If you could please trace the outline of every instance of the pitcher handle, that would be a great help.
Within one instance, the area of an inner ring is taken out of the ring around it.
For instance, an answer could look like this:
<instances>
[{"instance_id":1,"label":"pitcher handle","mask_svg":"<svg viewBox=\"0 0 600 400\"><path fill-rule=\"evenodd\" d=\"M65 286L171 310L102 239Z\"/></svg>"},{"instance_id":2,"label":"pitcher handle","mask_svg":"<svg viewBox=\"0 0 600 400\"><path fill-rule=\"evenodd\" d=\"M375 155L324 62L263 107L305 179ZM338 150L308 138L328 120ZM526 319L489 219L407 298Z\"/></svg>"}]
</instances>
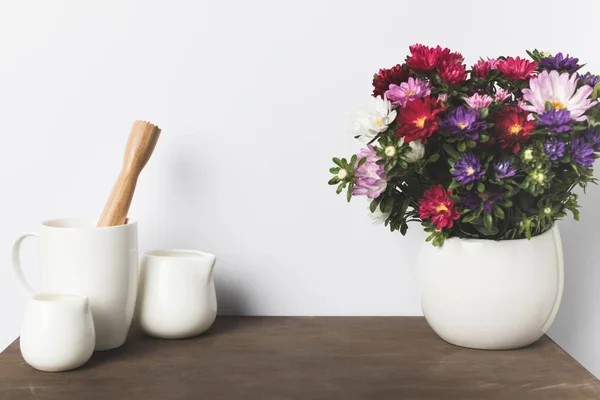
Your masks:
<instances>
[{"instance_id":1,"label":"pitcher handle","mask_svg":"<svg viewBox=\"0 0 600 400\"><path fill-rule=\"evenodd\" d=\"M39 238L37 233L30 232L26 232L21 234L14 242L12 246L12 264L14 273L18 283L22 290L27 296L32 297L35 295L35 292L31 286L27 282L25 278L21 267L20 258L20 250L22 242L28 237L34 237Z\"/></svg>"}]
</instances>

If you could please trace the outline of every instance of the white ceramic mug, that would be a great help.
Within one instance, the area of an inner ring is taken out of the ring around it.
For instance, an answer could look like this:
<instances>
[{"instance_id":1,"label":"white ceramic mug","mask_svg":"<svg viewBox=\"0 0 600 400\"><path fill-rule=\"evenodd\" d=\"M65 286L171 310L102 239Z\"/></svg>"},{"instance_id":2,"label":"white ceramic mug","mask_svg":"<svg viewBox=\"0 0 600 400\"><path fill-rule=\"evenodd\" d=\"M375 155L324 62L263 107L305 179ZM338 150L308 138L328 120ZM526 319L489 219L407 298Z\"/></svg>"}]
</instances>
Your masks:
<instances>
[{"instance_id":1,"label":"white ceramic mug","mask_svg":"<svg viewBox=\"0 0 600 400\"><path fill-rule=\"evenodd\" d=\"M93 353L95 345L95 334L93 321L87 298L82 296L55 294L34 294L28 301L20 335L20 348L22 356L29 365L41 371L54 372L70 370L79 367L88 361Z\"/></svg>"},{"instance_id":2,"label":"white ceramic mug","mask_svg":"<svg viewBox=\"0 0 600 400\"><path fill-rule=\"evenodd\" d=\"M216 318L217 308L217 301L212 274L216 260L216 256L204 252L189 250L158 250L146 253L141 261L137 305L137 318L143 331L151 336L168 339L175 339L191 337L199 334L210 328Z\"/></svg>"},{"instance_id":3,"label":"white ceramic mug","mask_svg":"<svg viewBox=\"0 0 600 400\"><path fill-rule=\"evenodd\" d=\"M31 236L39 238L39 256L42 279L42 292L51 293L69 293L88 297L96 331L96 350L104 350L119 347L125 342L133 316L137 286L138 256L137 223L131 221L124 225L109 227L96 227L97 220L92 218L68 218L51 220L43 222L38 233L24 233L18 237L13 246L13 266L18 282L25 293L31 297L35 293L24 279L19 260L20 243L26 238Z\"/></svg>"}]
</instances>

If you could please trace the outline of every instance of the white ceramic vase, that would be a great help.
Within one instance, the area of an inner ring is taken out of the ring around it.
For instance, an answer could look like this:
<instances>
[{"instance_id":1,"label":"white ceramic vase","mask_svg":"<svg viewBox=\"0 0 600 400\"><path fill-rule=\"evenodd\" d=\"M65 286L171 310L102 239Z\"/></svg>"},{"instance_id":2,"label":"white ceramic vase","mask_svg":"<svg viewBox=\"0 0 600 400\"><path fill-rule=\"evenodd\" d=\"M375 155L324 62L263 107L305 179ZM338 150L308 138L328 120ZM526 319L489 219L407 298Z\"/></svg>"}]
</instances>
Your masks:
<instances>
[{"instance_id":1,"label":"white ceramic vase","mask_svg":"<svg viewBox=\"0 0 600 400\"><path fill-rule=\"evenodd\" d=\"M534 343L547 331L556 316L562 296L564 271L562 245L558 228L556 224L552 229L529 240L525 239L496 241L490 240L450 238L439 248L426 242L421 249L418 260L418 279L423 313L433 330L445 341L460 346L479 349L496 350L520 348Z\"/></svg>"}]
</instances>

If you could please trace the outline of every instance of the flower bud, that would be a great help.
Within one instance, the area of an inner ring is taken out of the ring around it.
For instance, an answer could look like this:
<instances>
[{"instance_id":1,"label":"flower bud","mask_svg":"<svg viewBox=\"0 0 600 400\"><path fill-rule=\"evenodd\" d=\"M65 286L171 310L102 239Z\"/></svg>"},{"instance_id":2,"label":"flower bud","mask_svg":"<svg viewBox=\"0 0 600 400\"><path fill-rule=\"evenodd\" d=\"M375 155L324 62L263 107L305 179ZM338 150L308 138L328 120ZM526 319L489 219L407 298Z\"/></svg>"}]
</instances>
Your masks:
<instances>
[{"instance_id":1,"label":"flower bud","mask_svg":"<svg viewBox=\"0 0 600 400\"><path fill-rule=\"evenodd\" d=\"M340 180L344 180L348 175L348 173L346 169L342 169L338 172L337 176Z\"/></svg>"},{"instance_id":2,"label":"flower bud","mask_svg":"<svg viewBox=\"0 0 600 400\"><path fill-rule=\"evenodd\" d=\"M395 146L389 145L391 146L387 146L384 150L386 156L391 157L395 156L397 151Z\"/></svg>"}]
</instances>

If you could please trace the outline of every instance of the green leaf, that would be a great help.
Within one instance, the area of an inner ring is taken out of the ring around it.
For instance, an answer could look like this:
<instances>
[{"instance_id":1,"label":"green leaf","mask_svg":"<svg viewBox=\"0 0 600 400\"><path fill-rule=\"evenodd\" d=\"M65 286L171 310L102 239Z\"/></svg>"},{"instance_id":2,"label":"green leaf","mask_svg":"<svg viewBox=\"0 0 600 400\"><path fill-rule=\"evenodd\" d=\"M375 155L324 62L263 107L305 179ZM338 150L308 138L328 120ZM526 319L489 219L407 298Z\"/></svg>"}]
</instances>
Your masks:
<instances>
[{"instance_id":1,"label":"green leaf","mask_svg":"<svg viewBox=\"0 0 600 400\"><path fill-rule=\"evenodd\" d=\"M466 150L466 145L464 141L460 141L462 142L458 142L457 147L458 151L463 152L467 151Z\"/></svg>"},{"instance_id":2,"label":"green leaf","mask_svg":"<svg viewBox=\"0 0 600 400\"><path fill-rule=\"evenodd\" d=\"M476 215L472 214L470 215L465 217L461 219L461 222L464 223L472 223L478 219L478 218Z\"/></svg>"},{"instance_id":3,"label":"green leaf","mask_svg":"<svg viewBox=\"0 0 600 400\"><path fill-rule=\"evenodd\" d=\"M473 184L472 182L468 184L467 183L466 188L467 190L471 190L473 188Z\"/></svg>"},{"instance_id":4,"label":"green leaf","mask_svg":"<svg viewBox=\"0 0 600 400\"><path fill-rule=\"evenodd\" d=\"M358 168L362 166L367 160L367 158L366 157L362 157L359 161L357 167Z\"/></svg>"},{"instance_id":5,"label":"green leaf","mask_svg":"<svg viewBox=\"0 0 600 400\"><path fill-rule=\"evenodd\" d=\"M450 183L450 184L448 188L448 190L453 190L460 186L460 184L454 180Z\"/></svg>"},{"instance_id":6,"label":"green leaf","mask_svg":"<svg viewBox=\"0 0 600 400\"><path fill-rule=\"evenodd\" d=\"M477 190L479 193L483 193L485 190L485 186L482 182L478 182L477 185Z\"/></svg>"},{"instance_id":7,"label":"green leaf","mask_svg":"<svg viewBox=\"0 0 600 400\"><path fill-rule=\"evenodd\" d=\"M485 213L484 218L483 217L484 226L486 229L491 231L493 226L493 222L492 215L489 213Z\"/></svg>"},{"instance_id":8,"label":"green leaf","mask_svg":"<svg viewBox=\"0 0 600 400\"><path fill-rule=\"evenodd\" d=\"M352 166L354 166L356 163L357 159L357 155L355 154L351 157L350 164Z\"/></svg>"},{"instance_id":9,"label":"green leaf","mask_svg":"<svg viewBox=\"0 0 600 400\"><path fill-rule=\"evenodd\" d=\"M493 207L493 211L495 216L501 219L503 219L505 218L505 214L503 210L498 205L494 204Z\"/></svg>"},{"instance_id":10,"label":"green leaf","mask_svg":"<svg viewBox=\"0 0 600 400\"><path fill-rule=\"evenodd\" d=\"M476 143L474 140L468 139L467 138L466 145L470 148L475 148L477 144Z\"/></svg>"},{"instance_id":11,"label":"green leaf","mask_svg":"<svg viewBox=\"0 0 600 400\"><path fill-rule=\"evenodd\" d=\"M599 82L596 86L595 84L592 94L591 98L595 99L599 97L600 97L600 83Z\"/></svg>"},{"instance_id":12,"label":"green leaf","mask_svg":"<svg viewBox=\"0 0 600 400\"><path fill-rule=\"evenodd\" d=\"M491 228L493 229L488 229L484 226L482 225L476 225L474 224L475 229L483 235L486 236L493 236L498 234L498 228L494 227Z\"/></svg>"},{"instance_id":13,"label":"green leaf","mask_svg":"<svg viewBox=\"0 0 600 400\"><path fill-rule=\"evenodd\" d=\"M483 120L487 118L489 113L489 109L488 108L484 108L480 110L480 118Z\"/></svg>"},{"instance_id":14,"label":"green leaf","mask_svg":"<svg viewBox=\"0 0 600 400\"><path fill-rule=\"evenodd\" d=\"M330 185L334 185L340 182L340 179L336 176L335 176L329 180L328 183Z\"/></svg>"},{"instance_id":15,"label":"green leaf","mask_svg":"<svg viewBox=\"0 0 600 400\"><path fill-rule=\"evenodd\" d=\"M400 226L400 231L403 236L406 235L408 229L408 225L406 223L402 223L401 228Z\"/></svg>"},{"instance_id":16,"label":"green leaf","mask_svg":"<svg viewBox=\"0 0 600 400\"><path fill-rule=\"evenodd\" d=\"M383 196L380 195L380 196L375 199L371 201L369 208L371 213L374 213L381 202Z\"/></svg>"},{"instance_id":17,"label":"green leaf","mask_svg":"<svg viewBox=\"0 0 600 400\"><path fill-rule=\"evenodd\" d=\"M406 198L403 202L401 206L401 210L400 208L399 213L402 217L405 214L408 208L410 203L410 199L408 198Z\"/></svg>"},{"instance_id":18,"label":"green leaf","mask_svg":"<svg viewBox=\"0 0 600 400\"><path fill-rule=\"evenodd\" d=\"M437 236L438 232L436 231L435 231L429 235L426 239L426 242L430 242L432 240Z\"/></svg>"},{"instance_id":19,"label":"green leaf","mask_svg":"<svg viewBox=\"0 0 600 400\"><path fill-rule=\"evenodd\" d=\"M352 182L348 185L347 196L347 202L350 202L352 197L352 191L354 184L354 182Z\"/></svg>"},{"instance_id":20,"label":"green leaf","mask_svg":"<svg viewBox=\"0 0 600 400\"><path fill-rule=\"evenodd\" d=\"M457 159L461 157L460 156L458 152L454 149L454 147L448 144L443 144L442 148L443 148L445 152L452 156L452 157Z\"/></svg>"},{"instance_id":21,"label":"green leaf","mask_svg":"<svg viewBox=\"0 0 600 400\"><path fill-rule=\"evenodd\" d=\"M489 136L484 134L480 134L479 137L479 141L482 143L484 143L488 141L489 140Z\"/></svg>"},{"instance_id":22,"label":"green leaf","mask_svg":"<svg viewBox=\"0 0 600 400\"><path fill-rule=\"evenodd\" d=\"M329 169L329 172L333 174L335 174L339 173L340 169L340 168L333 167Z\"/></svg>"},{"instance_id":23,"label":"green leaf","mask_svg":"<svg viewBox=\"0 0 600 400\"><path fill-rule=\"evenodd\" d=\"M437 161L438 160L440 156L439 153L435 153L428 158L426 162L428 163L432 163Z\"/></svg>"},{"instance_id":24,"label":"green leaf","mask_svg":"<svg viewBox=\"0 0 600 400\"><path fill-rule=\"evenodd\" d=\"M344 188L346 186L344 182L340 183L340 184L336 190L336 194L340 194Z\"/></svg>"},{"instance_id":25,"label":"green leaf","mask_svg":"<svg viewBox=\"0 0 600 400\"><path fill-rule=\"evenodd\" d=\"M334 163L340 167L344 168L343 167L342 162L339 158L335 157L332 159Z\"/></svg>"},{"instance_id":26,"label":"green leaf","mask_svg":"<svg viewBox=\"0 0 600 400\"><path fill-rule=\"evenodd\" d=\"M387 196L381 201L380 208L381 212L385 214L386 213L391 211L393 207L394 200L392 196Z\"/></svg>"}]
</instances>

